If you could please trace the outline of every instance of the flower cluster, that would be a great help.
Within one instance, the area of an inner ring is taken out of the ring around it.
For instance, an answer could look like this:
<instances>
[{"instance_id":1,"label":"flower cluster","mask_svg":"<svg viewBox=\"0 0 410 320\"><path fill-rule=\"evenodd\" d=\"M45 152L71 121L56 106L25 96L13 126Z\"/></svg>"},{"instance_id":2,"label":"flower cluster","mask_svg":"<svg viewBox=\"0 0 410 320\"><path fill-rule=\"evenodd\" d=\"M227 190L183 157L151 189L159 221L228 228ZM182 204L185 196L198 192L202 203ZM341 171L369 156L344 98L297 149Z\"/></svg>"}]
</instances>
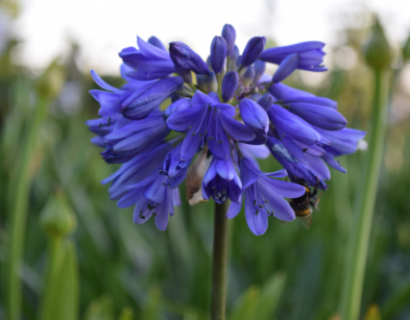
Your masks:
<instances>
[{"instance_id":1,"label":"flower cluster","mask_svg":"<svg viewBox=\"0 0 410 320\"><path fill-rule=\"evenodd\" d=\"M340 171L346 172L334 158L355 152L358 140L364 137L364 132L346 128L347 121L338 111L335 101L288 87L281 82L297 69L318 72L327 70L322 64L324 43L314 41L264 50L266 40L263 36L250 39L242 53L235 44L236 30L230 25L224 25L221 36L215 36L211 44L209 57L206 62L188 46L181 42L170 42L168 51L159 39L152 37L147 42L137 37L138 48L131 47L123 49L119 54L122 59L121 74L126 83L119 89L106 84L93 70L90 74L103 90L92 90L91 94L100 103L99 118L86 123L95 136L91 142L105 149L101 154L107 163L122 163L121 168L101 183L111 183L109 190L111 199L118 200L118 207L134 206L134 223L143 223L154 215L158 229L165 230L169 217L180 202L178 187L185 179L189 204L194 204L211 198L219 204L230 199L231 204L226 217L236 217L245 201L245 214L249 227L254 234L261 235L268 229L268 217L273 216L284 221L294 220L295 214L285 198L298 198L306 192L305 187L295 182L304 180L310 185L316 185L318 180L320 189L327 189L325 181L330 179L329 165ZM271 153L285 169L271 173L262 173L255 158L266 158ZM265 73L266 62L279 65L272 77ZM292 182L277 180L288 175ZM167 100L172 102L165 108Z\"/></svg>"}]
</instances>

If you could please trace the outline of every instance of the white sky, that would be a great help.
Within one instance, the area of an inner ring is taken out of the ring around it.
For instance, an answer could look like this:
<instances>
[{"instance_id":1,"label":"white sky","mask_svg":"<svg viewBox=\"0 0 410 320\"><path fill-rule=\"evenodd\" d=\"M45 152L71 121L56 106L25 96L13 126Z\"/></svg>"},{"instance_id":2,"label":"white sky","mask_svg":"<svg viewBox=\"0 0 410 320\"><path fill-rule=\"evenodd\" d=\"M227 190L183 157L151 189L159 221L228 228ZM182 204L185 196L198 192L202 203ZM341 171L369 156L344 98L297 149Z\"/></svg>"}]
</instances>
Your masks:
<instances>
[{"instance_id":1,"label":"white sky","mask_svg":"<svg viewBox=\"0 0 410 320\"><path fill-rule=\"evenodd\" d=\"M22 0L23 10L14 30L24 42L15 58L34 68L42 68L56 56L67 51L67 39L74 38L81 45L81 63L83 68L88 69L92 68L101 73L117 74L120 63L118 53L123 47L135 46L136 34L146 40L154 34L166 44L172 41L184 41L206 59L213 36L220 34L224 23L231 23L237 30L237 44L241 51L250 37L258 35L274 38L280 46L306 40L321 40L331 45L340 42L335 32L346 24L346 14L358 12L364 8L368 8L377 13L384 23L390 38L394 43L402 43L410 31L410 0L229 0L207 0L203 1L185 0L64 0ZM358 22L350 19L350 25Z\"/></svg>"}]
</instances>

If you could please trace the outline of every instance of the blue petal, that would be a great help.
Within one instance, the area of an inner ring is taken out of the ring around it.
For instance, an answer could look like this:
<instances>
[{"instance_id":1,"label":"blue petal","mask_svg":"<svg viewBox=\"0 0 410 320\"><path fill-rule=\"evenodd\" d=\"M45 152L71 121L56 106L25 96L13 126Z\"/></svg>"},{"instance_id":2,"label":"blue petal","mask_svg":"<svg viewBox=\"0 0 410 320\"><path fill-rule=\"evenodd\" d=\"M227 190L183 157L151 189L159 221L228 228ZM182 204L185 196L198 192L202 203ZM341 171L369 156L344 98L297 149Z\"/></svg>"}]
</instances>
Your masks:
<instances>
[{"instance_id":1,"label":"blue petal","mask_svg":"<svg viewBox=\"0 0 410 320\"><path fill-rule=\"evenodd\" d=\"M233 166L233 164L231 160L230 159L224 160L219 159L217 160L216 161L216 165L215 165L218 175L225 180L229 181L233 179L236 175L236 172Z\"/></svg>"},{"instance_id":2,"label":"blue petal","mask_svg":"<svg viewBox=\"0 0 410 320\"><path fill-rule=\"evenodd\" d=\"M339 162L335 160L335 159L331 154L327 153L322 156L322 157L326 162L329 165L335 169L346 174L347 170L341 166Z\"/></svg>"},{"instance_id":3,"label":"blue petal","mask_svg":"<svg viewBox=\"0 0 410 320\"><path fill-rule=\"evenodd\" d=\"M263 50L266 42L266 38L264 37L252 37L248 42L241 57L241 65L245 67L249 66L255 62L259 57Z\"/></svg>"},{"instance_id":4,"label":"blue petal","mask_svg":"<svg viewBox=\"0 0 410 320\"><path fill-rule=\"evenodd\" d=\"M268 117L265 110L259 105L255 102L249 99L245 98L241 100L239 105L242 118L247 126L251 128L255 133L263 132L267 132L268 128L269 120L268 122Z\"/></svg>"},{"instance_id":5,"label":"blue petal","mask_svg":"<svg viewBox=\"0 0 410 320\"><path fill-rule=\"evenodd\" d=\"M250 141L254 139L255 138L255 134L247 126L240 122L228 116L221 112L220 117L221 123L224 129L230 136L239 141Z\"/></svg>"},{"instance_id":6,"label":"blue petal","mask_svg":"<svg viewBox=\"0 0 410 320\"><path fill-rule=\"evenodd\" d=\"M231 219L237 216L239 213L242 207L242 200L240 203L232 202L231 203L226 215L227 218L230 219Z\"/></svg>"},{"instance_id":7,"label":"blue petal","mask_svg":"<svg viewBox=\"0 0 410 320\"><path fill-rule=\"evenodd\" d=\"M264 185L265 187L263 188L268 188L273 192L282 197L292 198L296 198L300 197L306 193L306 189L304 186L294 183L278 180L273 179L266 177L262 178L261 177L260 183Z\"/></svg>"},{"instance_id":8,"label":"blue petal","mask_svg":"<svg viewBox=\"0 0 410 320\"><path fill-rule=\"evenodd\" d=\"M229 155L229 141L227 136L220 122L218 114L219 110L215 108L211 115L209 120L208 133L208 145L210 150L212 154L222 159L227 159Z\"/></svg>"},{"instance_id":9,"label":"blue petal","mask_svg":"<svg viewBox=\"0 0 410 320\"><path fill-rule=\"evenodd\" d=\"M154 209L156 212L155 220L157 228L161 231L165 231L167 226L168 220L168 209L165 203L162 203L158 208Z\"/></svg>"},{"instance_id":10,"label":"blue petal","mask_svg":"<svg viewBox=\"0 0 410 320\"><path fill-rule=\"evenodd\" d=\"M260 171L259 167L256 161L251 158L245 158L245 157L241 159L240 164L240 170L243 189L247 188L253 184L258 180Z\"/></svg>"},{"instance_id":11,"label":"blue petal","mask_svg":"<svg viewBox=\"0 0 410 320\"><path fill-rule=\"evenodd\" d=\"M236 32L233 26L228 24L225 24L222 31L222 36L225 40L227 45L227 54L230 56L235 46Z\"/></svg>"},{"instance_id":12,"label":"blue petal","mask_svg":"<svg viewBox=\"0 0 410 320\"><path fill-rule=\"evenodd\" d=\"M174 102L170 105L168 107L165 111L164 114L167 118L172 114L185 109L189 108L191 105L191 99L187 98L182 98Z\"/></svg>"},{"instance_id":13,"label":"blue petal","mask_svg":"<svg viewBox=\"0 0 410 320\"><path fill-rule=\"evenodd\" d=\"M97 84L97 85L106 90L119 93L121 92L121 90L114 87L108 84L100 78L100 77L94 70L90 70L92 71L90 72L93 79Z\"/></svg>"},{"instance_id":14,"label":"blue petal","mask_svg":"<svg viewBox=\"0 0 410 320\"><path fill-rule=\"evenodd\" d=\"M238 143L242 153L244 156L249 158L253 157L261 159L263 159L267 158L270 154L270 152L266 145L251 145L243 143Z\"/></svg>"},{"instance_id":15,"label":"blue petal","mask_svg":"<svg viewBox=\"0 0 410 320\"><path fill-rule=\"evenodd\" d=\"M271 107L274 101L274 100L273 96L269 93L267 93L263 95L257 102L265 111L268 111Z\"/></svg>"},{"instance_id":16,"label":"blue petal","mask_svg":"<svg viewBox=\"0 0 410 320\"><path fill-rule=\"evenodd\" d=\"M315 174L321 179L324 180L329 180L331 179L331 175L330 171L328 167L320 157L317 157L306 154L306 158L307 160L308 166L312 171Z\"/></svg>"},{"instance_id":17,"label":"blue petal","mask_svg":"<svg viewBox=\"0 0 410 320\"><path fill-rule=\"evenodd\" d=\"M294 211L291 207L288 202L279 195L272 189L264 186L261 181L259 183L261 192L264 199L268 201L268 202L265 206L268 211L273 211L275 217L283 221L291 221L295 219L295 215ZM303 187L303 192L307 191Z\"/></svg>"},{"instance_id":18,"label":"blue petal","mask_svg":"<svg viewBox=\"0 0 410 320\"><path fill-rule=\"evenodd\" d=\"M148 43L149 43L154 46L162 50L167 51L165 46L164 45L157 37L153 36L152 36L148 39Z\"/></svg>"},{"instance_id":19,"label":"blue petal","mask_svg":"<svg viewBox=\"0 0 410 320\"><path fill-rule=\"evenodd\" d=\"M219 73L223 68L224 67L225 59L227 55L227 44L224 38L220 36L215 36L211 44L211 55L210 57L212 68L215 73Z\"/></svg>"},{"instance_id":20,"label":"blue petal","mask_svg":"<svg viewBox=\"0 0 410 320\"><path fill-rule=\"evenodd\" d=\"M289 76L297 67L299 63L299 58L298 54L294 53L296 54L291 54L284 58L279 65L279 67L276 71L273 77L272 82L276 83L280 82Z\"/></svg>"},{"instance_id":21,"label":"blue petal","mask_svg":"<svg viewBox=\"0 0 410 320\"><path fill-rule=\"evenodd\" d=\"M201 74L205 74L210 73L207 64L201 59L199 55L194 52L190 47L185 44L181 42L171 42L169 49L171 58L175 66L188 70L194 71L196 73Z\"/></svg>"},{"instance_id":22,"label":"blue petal","mask_svg":"<svg viewBox=\"0 0 410 320\"><path fill-rule=\"evenodd\" d=\"M203 114L205 110L202 108L188 108L179 111L171 115L166 121L169 128L176 131L180 131L182 132L189 128L192 125L201 117L203 117Z\"/></svg>"},{"instance_id":23,"label":"blue petal","mask_svg":"<svg viewBox=\"0 0 410 320\"><path fill-rule=\"evenodd\" d=\"M347 124L346 119L337 111L331 108L326 107L322 106L305 103L291 103L289 110L302 118L313 125L326 130L340 130L344 128Z\"/></svg>"},{"instance_id":24,"label":"blue petal","mask_svg":"<svg viewBox=\"0 0 410 320\"><path fill-rule=\"evenodd\" d=\"M268 217L266 213L262 211L258 213L259 207L257 208L256 209L253 205L253 200L250 195L250 193L247 189L245 193L246 194L245 205L245 215L248 226L252 232L256 235L261 235L265 233L268 227Z\"/></svg>"},{"instance_id":25,"label":"blue petal","mask_svg":"<svg viewBox=\"0 0 410 320\"><path fill-rule=\"evenodd\" d=\"M225 75L222 82L222 97L224 101L227 101L231 99L236 91L239 80L238 72L234 71L230 71L225 74Z\"/></svg>"},{"instance_id":26,"label":"blue petal","mask_svg":"<svg viewBox=\"0 0 410 320\"><path fill-rule=\"evenodd\" d=\"M194 95L191 101L191 104L193 108L198 108L203 107L207 105L210 105L212 101L211 100L207 95L202 92L198 90L197 90Z\"/></svg>"}]
</instances>

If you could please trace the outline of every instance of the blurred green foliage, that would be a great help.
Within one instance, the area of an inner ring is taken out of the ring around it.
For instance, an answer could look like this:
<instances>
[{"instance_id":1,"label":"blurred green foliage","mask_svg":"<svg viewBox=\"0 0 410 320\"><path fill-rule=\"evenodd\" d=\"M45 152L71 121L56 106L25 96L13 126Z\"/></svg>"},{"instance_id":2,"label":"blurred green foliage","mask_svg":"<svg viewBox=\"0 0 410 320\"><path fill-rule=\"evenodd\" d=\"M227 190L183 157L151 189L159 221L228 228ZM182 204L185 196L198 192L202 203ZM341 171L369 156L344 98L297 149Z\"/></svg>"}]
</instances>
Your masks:
<instances>
[{"instance_id":1,"label":"blurred green foliage","mask_svg":"<svg viewBox=\"0 0 410 320\"><path fill-rule=\"evenodd\" d=\"M98 105L86 92L96 87L91 78L78 69L75 60L79 48L74 45L68 59L55 62L39 77L12 62L11 55L17 42L12 39L0 57L0 271L0 319L7 319L7 284L9 280L7 265L11 249L11 214L17 195L15 191L24 150L28 149L24 184L20 184L27 194L21 204L25 221L20 228L23 252L17 275L21 285L21 319L64 319L82 319L89 320L172 319L197 320L208 319L213 218L211 202L191 207L184 200L171 219L166 233L158 231L152 220L142 226L132 224L132 209L120 209L109 199L106 187L99 182L119 167L105 164L99 154L100 150L89 142L92 136L83 122L96 117ZM340 160L350 173L345 175L333 170L328 192L322 192L319 211L314 212L312 229L307 230L297 221L283 225L277 220L272 220L267 233L261 237L254 236L248 229L243 213L231 221L228 273L228 319L337 319L348 232L352 217L352 209L361 175L364 150ZM389 108L389 126L374 218L362 302L362 319L370 305L378 304L383 319L410 319L410 199L410 122L408 110L401 106L410 104L410 92L404 89L401 76L409 62L404 61L402 66L395 71ZM344 30L345 42L332 50L328 63L330 70L320 82L299 72L288 79L288 84L337 100L351 127L366 130L371 112L372 74L365 65L361 49L366 29ZM44 230L44 217L48 212L42 210L56 210L58 214L76 215L77 227L57 239ZM35 131L35 137L29 135L36 110L44 107L44 112ZM261 162L262 170L273 171L280 167L271 157ZM105 76L106 81L114 85L121 85L122 79ZM181 187L181 197L185 199L185 190ZM63 200L56 199L56 189L61 196Z\"/></svg>"}]
</instances>

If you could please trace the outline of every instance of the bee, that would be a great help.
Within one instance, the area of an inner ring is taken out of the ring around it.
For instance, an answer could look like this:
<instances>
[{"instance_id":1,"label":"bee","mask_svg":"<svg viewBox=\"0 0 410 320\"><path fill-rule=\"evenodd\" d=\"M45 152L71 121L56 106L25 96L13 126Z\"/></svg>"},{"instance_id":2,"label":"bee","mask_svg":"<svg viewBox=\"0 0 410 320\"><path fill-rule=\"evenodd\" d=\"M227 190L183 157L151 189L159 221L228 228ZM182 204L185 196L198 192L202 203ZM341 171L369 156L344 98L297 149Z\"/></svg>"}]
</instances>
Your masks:
<instances>
[{"instance_id":1,"label":"bee","mask_svg":"<svg viewBox=\"0 0 410 320\"><path fill-rule=\"evenodd\" d=\"M305 194L298 198L288 200L290 205L294 211L296 216L307 229L311 228L312 220L312 208L318 210L319 198L317 200L315 197L318 191L318 189L320 182L317 178L317 182L312 192L307 182L303 179L299 179L295 182L305 187L306 191Z\"/></svg>"}]
</instances>

